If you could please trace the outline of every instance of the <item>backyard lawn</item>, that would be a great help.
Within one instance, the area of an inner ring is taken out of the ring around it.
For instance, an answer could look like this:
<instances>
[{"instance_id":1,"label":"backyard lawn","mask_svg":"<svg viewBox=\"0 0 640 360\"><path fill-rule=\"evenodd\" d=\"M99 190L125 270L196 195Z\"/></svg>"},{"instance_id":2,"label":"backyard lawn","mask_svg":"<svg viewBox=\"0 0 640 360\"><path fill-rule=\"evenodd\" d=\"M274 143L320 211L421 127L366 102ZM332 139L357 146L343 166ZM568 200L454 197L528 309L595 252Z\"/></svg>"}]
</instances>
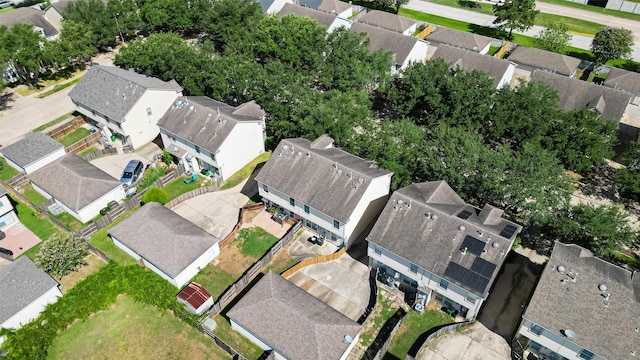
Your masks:
<instances>
[{"instance_id":1,"label":"backyard lawn","mask_svg":"<svg viewBox=\"0 0 640 360\"><path fill-rule=\"evenodd\" d=\"M137 187L139 189L143 189L151 185L159 178L163 176L167 173L167 168L163 166L159 167L158 166L154 167L150 167L144 171L143 177Z\"/></svg>"},{"instance_id":2,"label":"backyard lawn","mask_svg":"<svg viewBox=\"0 0 640 360\"><path fill-rule=\"evenodd\" d=\"M135 260L130 256L115 245L112 239L108 236L107 231L116 224L123 220L132 213L138 209L137 207L125 213L108 226L91 235L90 244L102 251L112 260L124 266L126 265L135 264Z\"/></svg>"},{"instance_id":3,"label":"backyard lawn","mask_svg":"<svg viewBox=\"0 0 640 360\"><path fill-rule=\"evenodd\" d=\"M14 176L18 174L18 171L14 169L14 168L7 164L6 160L2 157L0 157L0 180L6 181L10 179Z\"/></svg>"},{"instance_id":4,"label":"backyard lawn","mask_svg":"<svg viewBox=\"0 0 640 360\"><path fill-rule=\"evenodd\" d=\"M48 199L38 192L37 192L30 184L23 187L23 195L28 199L35 205L38 206L47 201L47 200Z\"/></svg>"},{"instance_id":5,"label":"backyard lawn","mask_svg":"<svg viewBox=\"0 0 640 360\"><path fill-rule=\"evenodd\" d=\"M56 337L48 352L48 359L181 359L232 359L229 355L216 345L214 341L172 315L168 312L134 301L130 296L120 295L117 301L108 310L100 311L83 321L76 322Z\"/></svg>"},{"instance_id":6,"label":"backyard lawn","mask_svg":"<svg viewBox=\"0 0 640 360\"><path fill-rule=\"evenodd\" d=\"M378 286L377 302L375 311L371 314L363 326L363 330L361 332L359 345L366 349L372 344L379 331L391 316L398 310L399 306L393 303L390 297L393 296L382 288Z\"/></svg>"},{"instance_id":7,"label":"backyard lawn","mask_svg":"<svg viewBox=\"0 0 640 360\"><path fill-rule=\"evenodd\" d=\"M55 218L64 224L66 227L74 232L78 232L86 226L77 219L68 213L67 212L63 212L57 215L51 215Z\"/></svg>"},{"instance_id":8,"label":"backyard lawn","mask_svg":"<svg viewBox=\"0 0 640 360\"><path fill-rule=\"evenodd\" d=\"M421 334L435 327L455 322L452 318L440 310L429 310L421 313L410 310L405 317L403 322L391 341L387 350L388 353L399 359L404 359L411 347Z\"/></svg>"},{"instance_id":9,"label":"backyard lawn","mask_svg":"<svg viewBox=\"0 0 640 360\"><path fill-rule=\"evenodd\" d=\"M79 127L70 133L64 136L58 140L61 144L67 147L73 144L90 135L90 130L87 129L83 127Z\"/></svg>"},{"instance_id":10,"label":"backyard lawn","mask_svg":"<svg viewBox=\"0 0 640 360\"><path fill-rule=\"evenodd\" d=\"M79 153L78 152L78 156L82 157L91 153L98 150L97 148L92 146L84 150Z\"/></svg>"},{"instance_id":11,"label":"backyard lawn","mask_svg":"<svg viewBox=\"0 0 640 360\"><path fill-rule=\"evenodd\" d=\"M248 164L228 178L220 188L220 190L232 188L251 176L251 175L255 170L257 166L264 163L269 159L271 155L271 151L262 154L257 157Z\"/></svg>"},{"instance_id":12,"label":"backyard lawn","mask_svg":"<svg viewBox=\"0 0 640 360\"><path fill-rule=\"evenodd\" d=\"M198 188L202 186L211 185L211 181L207 177L203 176L198 176L196 181L191 182L187 184L183 181L189 177L186 176L180 176L172 181L166 184L163 188L166 192L168 197L168 201L169 201L185 193Z\"/></svg>"},{"instance_id":13,"label":"backyard lawn","mask_svg":"<svg viewBox=\"0 0 640 360\"><path fill-rule=\"evenodd\" d=\"M87 265L82 266L75 270L64 276L58 281L61 285L61 290L64 295L77 284L89 275L97 271L101 267L107 264L103 259L91 252L89 254L83 259L86 261Z\"/></svg>"},{"instance_id":14,"label":"backyard lawn","mask_svg":"<svg viewBox=\"0 0 640 360\"><path fill-rule=\"evenodd\" d=\"M258 359L263 354L263 350L258 347L241 334L232 329L228 319L220 315L216 315L214 319L216 323L216 329L213 330L214 334L220 338L224 342L246 357L250 360Z\"/></svg>"},{"instance_id":15,"label":"backyard lawn","mask_svg":"<svg viewBox=\"0 0 640 360\"><path fill-rule=\"evenodd\" d=\"M39 213L40 212L33 209L18 199L12 198L16 203L15 210L21 223L22 223L38 237L43 240L47 239L56 232L59 231L49 219Z\"/></svg>"}]
</instances>

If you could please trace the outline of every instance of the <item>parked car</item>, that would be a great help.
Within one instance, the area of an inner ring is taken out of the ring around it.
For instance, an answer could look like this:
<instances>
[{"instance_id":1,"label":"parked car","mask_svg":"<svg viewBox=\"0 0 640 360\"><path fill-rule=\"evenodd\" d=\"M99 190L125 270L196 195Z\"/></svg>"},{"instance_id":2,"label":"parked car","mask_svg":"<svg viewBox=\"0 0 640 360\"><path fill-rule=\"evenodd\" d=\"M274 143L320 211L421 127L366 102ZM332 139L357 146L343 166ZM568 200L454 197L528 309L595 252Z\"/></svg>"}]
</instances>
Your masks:
<instances>
[{"instance_id":1,"label":"parked car","mask_svg":"<svg viewBox=\"0 0 640 360\"><path fill-rule=\"evenodd\" d=\"M0 9L4 9L6 8L15 6L14 2L10 0L0 0Z\"/></svg>"},{"instance_id":2,"label":"parked car","mask_svg":"<svg viewBox=\"0 0 640 360\"><path fill-rule=\"evenodd\" d=\"M315 244L322 246L324 243L324 239L321 237L317 236L313 235L315 236L312 236L307 239L310 243Z\"/></svg>"},{"instance_id":3,"label":"parked car","mask_svg":"<svg viewBox=\"0 0 640 360\"><path fill-rule=\"evenodd\" d=\"M4 248L0 247L0 253L11 256L13 256L13 252L11 250Z\"/></svg>"},{"instance_id":4,"label":"parked car","mask_svg":"<svg viewBox=\"0 0 640 360\"><path fill-rule=\"evenodd\" d=\"M123 185L127 187L133 184L143 172L144 166L142 162L138 160L131 160L125 168L122 175L120 180Z\"/></svg>"}]
</instances>

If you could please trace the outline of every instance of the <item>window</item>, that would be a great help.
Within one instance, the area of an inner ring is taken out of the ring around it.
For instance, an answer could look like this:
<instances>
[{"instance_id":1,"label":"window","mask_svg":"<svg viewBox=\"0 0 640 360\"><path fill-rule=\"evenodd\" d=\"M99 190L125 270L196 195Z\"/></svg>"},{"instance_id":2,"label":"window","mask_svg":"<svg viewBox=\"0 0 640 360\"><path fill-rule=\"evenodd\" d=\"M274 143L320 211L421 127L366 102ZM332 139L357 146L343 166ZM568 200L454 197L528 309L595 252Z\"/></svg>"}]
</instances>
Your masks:
<instances>
[{"instance_id":1,"label":"window","mask_svg":"<svg viewBox=\"0 0 640 360\"><path fill-rule=\"evenodd\" d=\"M265 193L269 193L269 189L267 185L263 185L263 190Z\"/></svg>"},{"instance_id":2,"label":"window","mask_svg":"<svg viewBox=\"0 0 640 360\"><path fill-rule=\"evenodd\" d=\"M594 354L586 349L584 349L580 352L579 356L581 359L590 360L594 357Z\"/></svg>"},{"instance_id":3,"label":"window","mask_svg":"<svg viewBox=\"0 0 640 360\"><path fill-rule=\"evenodd\" d=\"M148 107L146 110L147 115L150 116L152 115L152 111L151 107Z\"/></svg>"},{"instance_id":4,"label":"window","mask_svg":"<svg viewBox=\"0 0 640 360\"><path fill-rule=\"evenodd\" d=\"M449 285L448 281L447 281L443 279L441 279L439 285L442 288L446 290L447 288L448 290L448 283Z\"/></svg>"},{"instance_id":5,"label":"window","mask_svg":"<svg viewBox=\"0 0 640 360\"><path fill-rule=\"evenodd\" d=\"M295 206L295 199L290 197L289 200L289 202L291 206Z\"/></svg>"},{"instance_id":6,"label":"window","mask_svg":"<svg viewBox=\"0 0 640 360\"><path fill-rule=\"evenodd\" d=\"M310 213L310 211L309 206L305 204L303 207L304 208L304 212L308 214Z\"/></svg>"},{"instance_id":7,"label":"window","mask_svg":"<svg viewBox=\"0 0 640 360\"><path fill-rule=\"evenodd\" d=\"M418 266L415 264L410 264L409 270L413 273L417 273L418 270Z\"/></svg>"},{"instance_id":8,"label":"window","mask_svg":"<svg viewBox=\"0 0 640 360\"><path fill-rule=\"evenodd\" d=\"M12 215L11 213L8 213L0 217L0 228L13 223L15 220Z\"/></svg>"},{"instance_id":9,"label":"window","mask_svg":"<svg viewBox=\"0 0 640 360\"><path fill-rule=\"evenodd\" d=\"M333 223L333 227L337 229L341 228L340 227L340 225L339 221L334 219Z\"/></svg>"},{"instance_id":10,"label":"window","mask_svg":"<svg viewBox=\"0 0 640 360\"><path fill-rule=\"evenodd\" d=\"M213 161L216 161L216 158L214 153L211 153L210 156Z\"/></svg>"},{"instance_id":11,"label":"window","mask_svg":"<svg viewBox=\"0 0 640 360\"><path fill-rule=\"evenodd\" d=\"M476 300L475 296L471 295L473 294L467 293L467 296L465 298L466 301L470 303L474 304Z\"/></svg>"},{"instance_id":12,"label":"window","mask_svg":"<svg viewBox=\"0 0 640 360\"><path fill-rule=\"evenodd\" d=\"M382 253L382 248L378 246L375 246L374 250L376 254L381 255Z\"/></svg>"},{"instance_id":13,"label":"window","mask_svg":"<svg viewBox=\"0 0 640 360\"><path fill-rule=\"evenodd\" d=\"M540 326L536 324L532 324L530 327L530 331L535 334L537 335L541 335L544 329Z\"/></svg>"},{"instance_id":14,"label":"window","mask_svg":"<svg viewBox=\"0 0 640 360\"><path fill-rule=\"evenodd\" d=\"M195 151L198 153L202 152L201 151L199 146L198 145L194 145Z\"/></svg>"},{"instance_id":15,"label":"window","mask_svg":"<svg viewBox=\"0 0 640 360\"><path fill-rule=\"evenodd\" d=\"M542 346L536 342L532 341L529 344L529 349L533 352L537 354L540 350Z\"/></svg>"}]
</instances>

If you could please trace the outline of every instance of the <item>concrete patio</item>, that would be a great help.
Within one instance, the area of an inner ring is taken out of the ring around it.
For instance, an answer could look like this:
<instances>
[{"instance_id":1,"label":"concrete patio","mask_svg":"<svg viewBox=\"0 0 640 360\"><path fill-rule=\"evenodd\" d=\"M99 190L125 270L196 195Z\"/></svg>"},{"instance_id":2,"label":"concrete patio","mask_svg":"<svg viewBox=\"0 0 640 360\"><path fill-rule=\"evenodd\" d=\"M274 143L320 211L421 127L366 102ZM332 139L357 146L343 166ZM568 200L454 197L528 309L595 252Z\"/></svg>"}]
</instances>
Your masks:
<instances>
[{"instance_id":1,"label":"concrete patio","mask_svg":"<svg viewBox=\"0 0 640 360\"><path fill-rule=\"evenodd\" d=\"M19 222L4 230L6 237L0 241L0 247L2 247L13 251L14 258L16 258L29 249L37 244L42 240L38 237L21 223Z\"/></svg>"},{"instance_id":2,"label":"concrete patio","mask_svg":"<svg viewBox=\"0 0 640 360\"><path fill-rule=\"evenodd\" d=\"M269 233L279 238L280 238L293 226L285 222L286 223L281 224L271 219L271 215L267 211L263 210L254 218L252 220L250 224L243 224L243 228L246 227L257 226L265 230Z\"/></svg>"}]
</instances>

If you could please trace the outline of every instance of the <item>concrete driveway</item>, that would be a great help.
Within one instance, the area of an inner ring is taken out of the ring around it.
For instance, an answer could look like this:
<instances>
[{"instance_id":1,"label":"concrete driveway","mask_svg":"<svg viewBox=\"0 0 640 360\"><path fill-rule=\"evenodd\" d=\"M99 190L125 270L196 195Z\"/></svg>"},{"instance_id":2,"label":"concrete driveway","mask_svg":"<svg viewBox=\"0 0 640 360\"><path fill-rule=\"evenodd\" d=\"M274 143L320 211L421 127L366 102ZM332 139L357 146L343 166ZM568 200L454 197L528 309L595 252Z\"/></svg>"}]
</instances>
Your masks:
<instances>
[{"instance_id":1,"label":"concrete driveway","mask_svg":"<svg viewBox=\"0 0 640 360\"><path fill-rule=\"evenodd\" d=\"M0 241L0 247L8 249L13 252L14 259L21 255L21 254L37 244L41 241L32 231L25 227L22 223L19 222L4 230L6 237Z\"/></svg>"},{"instance_id":2,"label":"concrete driveway","mask_svg":"<svg viewBox=\"0 0 640 360\"><path fill-rule=\"evenodd\" d=\"M138 160L142 161L145 165L149 164L151 160L144 157L137 153L130 153L128 154L122 154L110 155L97 158L91 161L92 164L106 172L110 175L119 180L121 176L124 169L130 160Z\"/></svg>"},{"instance_id":3,"label":"concrete driveway","mask_svg":"<svg viewBox=\"0 0 640 360\"><path fill-rule=\"evenodd\" d=\"M221 240L231 232L237 223L240 209L250 199L241 192L244 182L232 188L225 190L208 193L189 199L179 204L171 209L175 212Z\"/></svg>"},{"instance_id":4,"label":"concrete driveway","mask_svg":"<svg viewBox=\"0 0 640 360\"><path fill-rule=\"evenodd\" d=\"M288 280L305 290L309 293L355 321L360 318L368 304L371 291L370 291L368 278L369 271L367 266L352 258L347 253L336 260L324 263L308 266L290 276ZM307 240L301 238L302 242Z\"/></svg>"},{"instance_id":5,"label":"concrete driveway","mask_svg":"<svg viewBox=\"0 0 640 360\"><path fill-rule=\"evenodd\" d=\"M440 337L433 340L418 354L417 359L422 360L506 360L510 359L510 348L505 339L487 329L482 323L477 322L472 325L467 327L462 332L454 332Z\"/></svg>"}]
</instances>

